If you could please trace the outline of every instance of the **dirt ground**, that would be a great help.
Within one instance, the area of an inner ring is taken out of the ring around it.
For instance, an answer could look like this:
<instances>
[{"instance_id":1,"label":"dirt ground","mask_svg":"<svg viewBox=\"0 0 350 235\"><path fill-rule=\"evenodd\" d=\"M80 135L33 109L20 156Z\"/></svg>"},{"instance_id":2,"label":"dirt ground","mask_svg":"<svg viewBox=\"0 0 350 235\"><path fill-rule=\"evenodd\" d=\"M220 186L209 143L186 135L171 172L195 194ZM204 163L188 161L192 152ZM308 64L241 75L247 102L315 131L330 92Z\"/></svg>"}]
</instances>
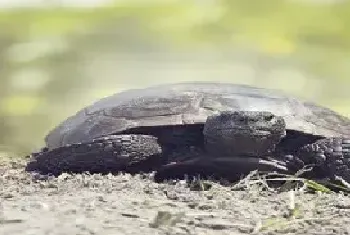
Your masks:
<instances>
[{"instance_id":1,"label":"dirt ground","mask_svg":"<svg viewBox=\"0 0 350 235\"><path fill-rule=\"evenodd\" d=\"M139 175L133 176L127 174L114 176L110 175L105 176L84 174L80 175L62 175L57 178L49 178L45 179L24 172L23 167L24 161L13 162L3 161L0 168L0 234L40 235L45 234L114 234L230 234L350 234L350 197L339 193L319 194L314 194L302 192L282 192L278 193L272 190L263 190L262 186L252 186L242 190L236 190L232 187L222 186L212 182L205 185L212 186L206 190L196 190L183 182L158 184L152 182L151 177ZM293 216L291 216L291 205L295 206Z\"/></svg>"}]
</instances>

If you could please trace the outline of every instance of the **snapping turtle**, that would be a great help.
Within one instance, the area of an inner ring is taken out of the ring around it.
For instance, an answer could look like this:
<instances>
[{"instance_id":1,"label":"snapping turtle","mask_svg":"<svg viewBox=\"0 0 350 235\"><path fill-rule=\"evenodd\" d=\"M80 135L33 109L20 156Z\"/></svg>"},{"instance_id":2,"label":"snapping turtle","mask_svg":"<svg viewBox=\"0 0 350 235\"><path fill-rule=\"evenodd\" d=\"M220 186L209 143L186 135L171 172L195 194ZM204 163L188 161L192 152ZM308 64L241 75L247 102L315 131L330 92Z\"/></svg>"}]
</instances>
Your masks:
<instances>
[{"instance_id":1,"label":"snapping turtle","mask_svg":"<svg viewBox=\"0 0 350 235\"><path fill-rule=\"evenodd\" d=\"M160 180L170 177L181 177L185 174L201 174L235 179L255 169L282 172L293 172L306 164L314 164L313 176L332 178L338 176L350 181L350 120L327 108L289 96L277 91L242 85L219 83L205 83L199 82L161 85L144 89L129 90L102 99L83 109L60 124L46 136L46 147L37 153L33 153L26 170L57 175L63 172L70 172L113 173L121 171L134 172L156 170L156 179Z\"/></svg>"}]
</instances>

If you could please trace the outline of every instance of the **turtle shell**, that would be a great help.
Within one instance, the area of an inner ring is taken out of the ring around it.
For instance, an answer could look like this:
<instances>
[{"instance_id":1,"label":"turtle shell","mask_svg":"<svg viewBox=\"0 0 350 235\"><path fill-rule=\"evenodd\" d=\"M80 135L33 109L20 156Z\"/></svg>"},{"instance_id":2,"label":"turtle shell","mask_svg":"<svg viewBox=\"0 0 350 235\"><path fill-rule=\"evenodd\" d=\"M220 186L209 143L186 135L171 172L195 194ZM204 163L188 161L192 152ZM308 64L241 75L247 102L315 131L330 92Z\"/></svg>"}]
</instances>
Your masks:
<instances>
[{"instance_id":1,"label":"turtle shell","mask_svg":"<svg viewBox=\"0 0 350 235\"><path fill-rule=\"evenodd\" d=\"M113 133L117 133L135 128L142 127L197 124L203 124L209 115L228 110L263 111L269 111L277 115L284 117L287 129L320 136L329 137L345 136L350 138L350 119L339 114L325 107L320 106L311 102L307 102L281 92L280 91L243 85L223 83L206 83L199 82L195 83L164 84L143 89L127 90L102 99L83 109L65 120L46 135L46 144L49 149L69 144L90 141L94 138Z\"/></svg>"}]
</instances>

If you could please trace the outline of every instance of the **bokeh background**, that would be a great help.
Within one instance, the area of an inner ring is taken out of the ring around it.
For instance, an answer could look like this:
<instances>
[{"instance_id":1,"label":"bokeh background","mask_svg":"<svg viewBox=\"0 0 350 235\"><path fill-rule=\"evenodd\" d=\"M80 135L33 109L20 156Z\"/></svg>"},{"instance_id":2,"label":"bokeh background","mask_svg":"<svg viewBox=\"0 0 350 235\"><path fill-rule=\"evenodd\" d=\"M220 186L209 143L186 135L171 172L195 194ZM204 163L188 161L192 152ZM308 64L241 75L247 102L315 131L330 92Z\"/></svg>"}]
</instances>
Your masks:
<instances>
[{"instance_id":1,"label":"bokeh background","mask_svg":"<svg viewBox=\"0 0 350 235\"><path fill-rule=\"evenodd\" d=\"M148 0L109 0L71 0L67 1L43 0L39 1L31 0L0 0L0 156L21 156L41 147L46 133L61 121L97 99L125 89L147 87L155 84L188 81L215 81L240 83L284 90L301 98L311 100L332 108L346 115L350 116L349 98L350 52L350 2L345 0Z\"/></svg>"}]
</instances>

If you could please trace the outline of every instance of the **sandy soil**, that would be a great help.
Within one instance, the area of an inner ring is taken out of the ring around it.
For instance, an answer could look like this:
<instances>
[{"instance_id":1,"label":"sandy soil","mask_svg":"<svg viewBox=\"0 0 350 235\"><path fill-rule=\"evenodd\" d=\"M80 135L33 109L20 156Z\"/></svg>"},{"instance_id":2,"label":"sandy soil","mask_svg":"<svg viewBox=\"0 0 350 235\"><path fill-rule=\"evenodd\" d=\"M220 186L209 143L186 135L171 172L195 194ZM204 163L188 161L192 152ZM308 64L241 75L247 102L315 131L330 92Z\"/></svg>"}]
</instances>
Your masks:
<instances>
[{"instance_id":1,"label":"sandy soil","mask_svg":"<svg viewBox=\"0 0 350 235\"><path fill-rule=\"evenodd\" d=\"M299 192L292 194L288 192L277 193L271 190L264 191L261 186L254 185L244 190L234 190L234 188L221 186L215 183L207 183L211 187L206 190L195 190L182 182L167 184L157 184L152 182L151 177L143 176L119 175L115 176L85 175L62 175L57 178L40 179L38 176L26 174L23 169L24 162L3 162L0 167L0 234L40 235L45 234L142 234L285 234L350 234L350 197L340 194L333 193L327 194L314 194ZM295 202L294 216L290 216L290 203Z\"/></svg>"}]
</instances>

